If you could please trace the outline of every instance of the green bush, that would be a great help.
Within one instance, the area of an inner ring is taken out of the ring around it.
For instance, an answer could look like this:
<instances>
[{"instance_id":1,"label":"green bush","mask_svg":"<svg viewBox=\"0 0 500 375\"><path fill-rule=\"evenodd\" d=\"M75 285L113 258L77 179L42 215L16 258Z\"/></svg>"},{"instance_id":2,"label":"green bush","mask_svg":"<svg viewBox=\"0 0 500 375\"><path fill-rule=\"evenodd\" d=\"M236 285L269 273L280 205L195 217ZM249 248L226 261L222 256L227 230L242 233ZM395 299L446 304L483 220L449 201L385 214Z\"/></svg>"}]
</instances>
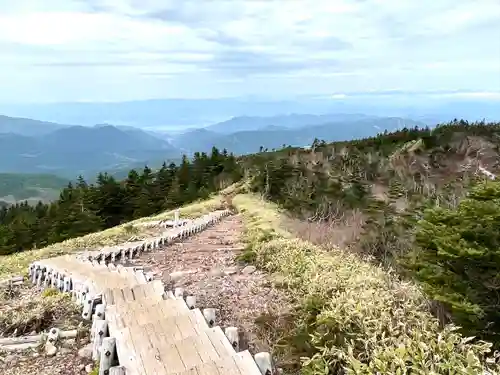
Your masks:
<instances>
[{"instance_id":1,"label":"green bush","mask_svg":"<svg viewBox=\"0 0 500 375\"><path fill-rule=\"evenodd\" d=\"M419 248L404 262L414 272L432 298L442 302L449 310L455 323L462 327L465 334L480 337L494 342L495 346L500 346L500 301L499 297L500 283L500 182L487 182L473 188L466 198L454 209L435 208L426 210L423 218L417 225L416 238Z\"/></svg>"}]
</instances>

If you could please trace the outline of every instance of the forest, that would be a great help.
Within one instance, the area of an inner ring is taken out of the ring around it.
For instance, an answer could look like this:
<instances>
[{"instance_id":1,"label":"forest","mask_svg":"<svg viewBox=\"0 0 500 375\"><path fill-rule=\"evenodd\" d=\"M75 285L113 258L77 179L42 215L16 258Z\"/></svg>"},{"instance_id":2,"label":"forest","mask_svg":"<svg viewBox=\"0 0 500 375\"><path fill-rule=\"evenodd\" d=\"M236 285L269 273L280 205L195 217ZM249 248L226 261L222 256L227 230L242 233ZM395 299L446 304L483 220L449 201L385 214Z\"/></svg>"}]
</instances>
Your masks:
<instances>
[{"instance_id":1,"label":"forest","mask_svg":"<svg viewBox=\"0 0 500 375\"><path fill-rule=\"evenodd\" d=\"M475 336L492 342L500 350L500 271L500 182L492 181L480 171L486 170L499 175L500 123L471 123L456 120L433 128L407 128L359 140L329 143L316 139L309 148L286 147L273 153L263 150L255 154L241 157L213 148L210 154L196 153L190 161L185 155L179 164L164 165L155 172L146 166L142 171L131 170L126 179L119 181L104 172L98 175L95 183L89 184L82 178L63 189L58 200L50 204L18 204L0 209L0 254L7 254L44 246L114 226L141 217L150 215L203 198L244 178L248 189L281 206L287 213L287 224L299 235L328 249L341 246L369 261L396 271L401 278L417 280L427 293L433 311L443 324L453 322L459 325L466 336Z\"/></svg>"},{"instance_id":2,"label":"forest","mask_svg":"<svg viewBox=\"0 0 500 375\"><path fill-rule=\"evenodd\" d=\"M210 154L197 152L191 160L184 156L179 166L172 163L168 165L164 164L159 170L153 171L146 165L142 171L131 170L126 179L119 181L104 172L98 175L95 183L90 184L80 177L75 183L71 183L61 191L59 199L49 204L39 203L34 206L24 202L0 208L0 255L4 255L45 246L115 226L142 217L180 206L198 199L206 198L211 193L241 179L240 169L234 156L226 151L213 148Z\"/></svg>"}]
</instances>

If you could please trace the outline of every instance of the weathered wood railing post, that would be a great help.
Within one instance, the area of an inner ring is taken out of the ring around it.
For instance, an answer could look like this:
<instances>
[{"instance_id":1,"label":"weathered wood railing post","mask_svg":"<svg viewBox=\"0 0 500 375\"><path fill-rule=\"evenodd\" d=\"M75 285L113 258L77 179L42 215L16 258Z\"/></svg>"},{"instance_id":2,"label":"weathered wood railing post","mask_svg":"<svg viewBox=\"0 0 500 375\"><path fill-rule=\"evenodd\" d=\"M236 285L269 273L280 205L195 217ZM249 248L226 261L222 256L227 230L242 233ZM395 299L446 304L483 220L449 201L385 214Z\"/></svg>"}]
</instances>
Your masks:
<instances>
[{"instance_id":1,"label":"weathered wood railing post","mask_svg":"<svg viewBox=\"0 0 500 375\"><path fill-rule=\"evenodd\" d=\"M178 209L176 209L174 213L174 228L177 228L179 226L180 210Z\"/></svg>"},{"instance_id":2,"label":"weathered wood railing post","mask_svg":"<svg viewBox=\"0 0 500 375\"><path fill-rule=\"evenodd\" d=\"M100 352L99 369L99 375L106 375L107 373L111 374L111 370L112 366L116 360L116 355L115 357L116 349L116 339L112 337L107 337L103 339L101 348Z\"/></svg>"},{"instance_id":3,"label":"weathered wood railing post","mask_svg":"<svg viewBox=\"0 0 500 375\"><path fill-rule=\"evenodd\" d=\"M98 320L94 321L96 322L94 331L92 357L95 361L100 359L101 348L103 343L104 338L106 337L108 333L108 329L107 322L104 320Z\"/></svg>"},{"instance_id":4,"label":"weathered wood railing post","mask_svg":"<svg viewBox=\"0 0 500 375\"><path fill-rule=\"evenodd\" d=\"M260 370L262 375L272 375L272 359L270 353L266 352L260 352L255 355L254 358L255 361Z\"/></svg>"}]
</instances>

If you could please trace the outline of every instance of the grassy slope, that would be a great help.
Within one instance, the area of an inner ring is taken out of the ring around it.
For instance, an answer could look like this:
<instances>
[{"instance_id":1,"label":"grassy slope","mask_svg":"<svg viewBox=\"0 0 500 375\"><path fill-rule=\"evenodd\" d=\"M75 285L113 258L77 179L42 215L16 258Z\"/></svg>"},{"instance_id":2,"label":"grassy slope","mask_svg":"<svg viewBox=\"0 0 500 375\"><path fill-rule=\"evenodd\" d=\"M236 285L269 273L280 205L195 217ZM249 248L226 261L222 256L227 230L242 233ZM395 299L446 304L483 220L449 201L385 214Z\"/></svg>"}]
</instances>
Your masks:
<instances>
[{"instance_id":1,"label":"grassy slope","mask_svg":"<svg viewBox=\"0 0 500 375\"><path fill-rule=\"evenodd\" d=\"M68 184L69 180L50 174L27 174L5 173L0 173L0 200L3 200L9 203L15 203L15 201L26 200L32 198L37 198L40 200L49 201L58 197L60 190Z\"/></svg>"},{"instance_id":2,"label":"grassy slope","mask_svg":"<svg viewBox=\"0 0 500 375\"><path fill-rule=\"evenodd\" d=\"M246 239L249 245L247 252L253 252L256 264L269 272L282 274L289 291L296 297L298 308L295 317L295 337L284 340L288 346L296 347L287 349L289 356L312 356L305 363L300 373L318 375L345 371L349 374L403 374L408 372L427 374L477 374L484 369L479 360L490 344L478 342L472 344L455 332L451 325L440 331L437 320L430 315L425 297L415 284L401 281L393 274L363 261L354 255L340 250L327 252L307 242L295 238L282 228L280 211L276 205L264 201L253 195L239 194L233 200L233 204L243 215L247 225Z\"/></svg>"}]
</instances>

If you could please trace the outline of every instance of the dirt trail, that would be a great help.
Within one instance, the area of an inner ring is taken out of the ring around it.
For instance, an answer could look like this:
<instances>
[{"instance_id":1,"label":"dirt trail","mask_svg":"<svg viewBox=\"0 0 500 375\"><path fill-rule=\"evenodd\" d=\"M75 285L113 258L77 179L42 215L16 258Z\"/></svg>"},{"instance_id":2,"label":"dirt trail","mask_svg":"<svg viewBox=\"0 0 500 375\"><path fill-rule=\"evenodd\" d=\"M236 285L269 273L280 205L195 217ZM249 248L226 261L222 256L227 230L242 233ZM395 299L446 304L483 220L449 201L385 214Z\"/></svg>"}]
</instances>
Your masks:
<instances>
[{"instance_id":1,"label":"dirt trail","mask_svg":"<svg viewBox=\"0 0 500 375\"><path fill-rule=\"evenodd\" d=\"M210 307L216 308L218 324L222 327L235 326L240 330L240 350L248 349L254 353L261 351L271 351L268 340L258 335L258 329L255 324L255 319L263 313L271 312L278 314L289 306L283 292L273 287L271 282L265 274L251 266L243 267L235 259L243 250L243 244L239 241L244 227L238 214L224 219L218 224L196 235L176 244L153 251L131 261L133 265L148 268L172 290L176 287L183 287L188 294L196 296L197 306L201 308Z\"/></svg>"}]
</instances>

